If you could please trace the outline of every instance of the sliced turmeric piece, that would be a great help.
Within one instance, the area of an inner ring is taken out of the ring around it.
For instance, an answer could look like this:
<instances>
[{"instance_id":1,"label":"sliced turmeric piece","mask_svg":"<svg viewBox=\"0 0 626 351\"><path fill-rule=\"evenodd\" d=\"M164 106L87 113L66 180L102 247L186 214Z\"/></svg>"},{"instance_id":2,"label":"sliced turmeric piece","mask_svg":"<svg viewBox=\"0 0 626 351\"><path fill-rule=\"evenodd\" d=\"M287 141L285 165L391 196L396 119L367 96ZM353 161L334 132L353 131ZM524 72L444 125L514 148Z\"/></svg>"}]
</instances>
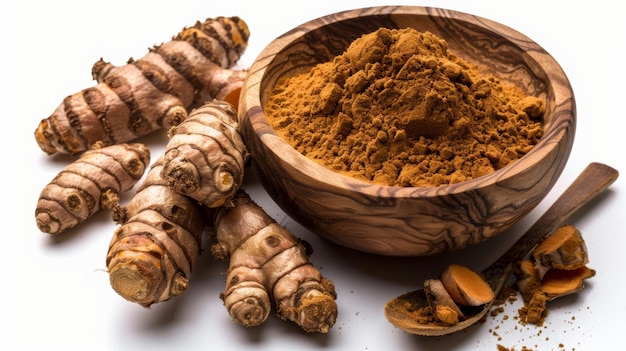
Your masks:
<instances>
[{"instance_id":1,"label":"sliced turmeric piece","mask_svg":"<svg viewBox=\"0 0 626 351\"><path fill-rule=\"evenodd\" d=\"M441 275L441 282L452 298L458 304L464 306L479 306L494 300L495 294L490 286L481 275L468 267L456 264L450 264L447 268Z\"/></svg>"},{"instance_id":2,"label":"sliced turmeric piece","mask_svg":"<svg viewBox=\"0 0 626 351\"><path fill-rule=\"evenodd\" d=\"M531 254L533 260L528 259L520 261L515 268L515 274L517 286L524 301L524 305L520 310L520 317L524 322L541 325L547 314L546 303L556 298L578 292L585 287L582 281L595 275L596 271L586 266L588 255L585 243L579 230L569 224L559 228L552 234L541 242Z\"/></svg>"},{"instance_id":3,"label":"sliced turmeric piece","mask_svg":"<svg viewBox=\"0 0 626 351\"><path fill-rule=\"evenodd\" d=\"M424 283L424 289L429 305L430 306L434 316L441 322L445 324L452 325L457 324L461 320L466 318L458 306L451 297L439 279L427 279Z\"/></svg>"},{"instance_id":4,"label":"sliced turmeric piece","mask_svg":"<svg viewBox=\"0 0 626 351\"><path fill-rule=\"evenodd\" d=\"M553 268L565 270L572 270L580 268L584 266L589 262L586 245L579 230L575 227L571 225L565 225L558 228L555 232L545 239L535 248L531 254L539 271L540 278L550 269Z\"/></svg>"},{"instance_id":5,"label":"sliced turmeric piece","mask_svg":"<svg viewBox=\"0 0 626 351\"><path fill-rule=\"evenodd\" d=\"M578 292L584 288L583 280L595 276L596 272L592 269L585 266L580 268L572 270L552 269L548 270L541 281L541 290L547 297L550 300L563 296Z\"/></svg>"}]
</instances>

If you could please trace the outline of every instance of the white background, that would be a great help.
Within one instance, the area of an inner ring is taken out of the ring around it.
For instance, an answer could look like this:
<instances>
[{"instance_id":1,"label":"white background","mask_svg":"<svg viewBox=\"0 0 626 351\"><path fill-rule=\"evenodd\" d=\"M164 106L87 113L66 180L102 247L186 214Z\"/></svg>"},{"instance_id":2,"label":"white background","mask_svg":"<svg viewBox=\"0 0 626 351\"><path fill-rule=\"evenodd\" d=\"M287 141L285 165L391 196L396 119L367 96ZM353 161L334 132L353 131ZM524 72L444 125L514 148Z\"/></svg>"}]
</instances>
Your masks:
<instances>
[{"instance_id":1,"label":"white background","mask_svg":"<svg viewBox=\"0 0 626 351\"><path fill-rule=\"evenodd\" d=\"M457 334L438 338L408 335L389 325L383 315L383 304L392 297L419 287L425 278L438 275L446 264L454 261L482 270L515 241L589 162L600 161L626 172L624 157L624 104L626 97L624 22L616 2L502 1L407 1L402 4L449 8L498 21L528 35L553 55L567 73L575 92L578 111L578 127L572 155L558 183L540 205L509 232L480 245L452 254L418 258L384 258L348 250L317 238L292 221L270 200L251 173L243 186L277 220L314 246L313 262L337 285L340 314L336 324L327 335L304 334L294 325L272 316L261 327L246 329L232 323L218 296L224 286L225 262L215 262L207 251L201 255L187 290L182 296L146 309L122 299L110 288L104 260L115 225L104 212L78 228L55 237L39 232L33 215L39 192L70 159L45 155L37 146L32 133L41 119L49 116L65 96L93 85L90 66L101 57L119 66L130 57L141 58L150 46L166 41L184 27L209 17L237 15L248 23L252 34L240 67L248 67L266 44L298 24L336 11L388 3L381 1L156 1L19 1L0 9L4 48L1 55L2 78L2 252L0 260L2 286L0 344L6 350L275 350L279 348L305 350L417 350L433 348L451 350L496 350L498 344L520 350L524 346L536 350L606 350L622 341L626 308L624 270L624 220L626 200L623 177L617 180L608 193L569 221L581 229L589 247L590 266L598 271L582 293L549 303L549 315L544 327L522 326L515 320L518 304L507 306L505 313ZM166 139L160 134L142 140L152 148L154 158L160 153Z\"/></svg>"}]
</instances>

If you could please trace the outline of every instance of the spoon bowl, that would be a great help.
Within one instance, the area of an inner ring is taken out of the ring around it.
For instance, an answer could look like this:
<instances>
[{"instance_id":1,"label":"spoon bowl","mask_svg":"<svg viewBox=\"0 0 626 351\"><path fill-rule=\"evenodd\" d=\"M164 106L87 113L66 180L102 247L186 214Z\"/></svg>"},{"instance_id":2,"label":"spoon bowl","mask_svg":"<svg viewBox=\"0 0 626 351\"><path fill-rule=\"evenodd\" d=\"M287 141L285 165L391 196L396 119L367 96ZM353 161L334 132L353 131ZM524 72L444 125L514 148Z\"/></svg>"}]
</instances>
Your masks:
<instances>
[{"instance_id":1,"label":"spoon bowl","mask_svg":"<svg viewBox=\"0 0 626 351\"><path fill-rule=\"evenodd\" d=\"M554 203L522 237L494 263L480 273L497 295L509 278L514 268L514 264L525 257L539 242L575 212L603 191L618 178L618 172L611 167L600 163L591 163ZM453 325L446 325L434 322L422 323L414 314L428 304L424 289L408 292L392 299L387 302L384 309L385 316L391 324L407 333L428 336L437 336L449 334L462 330L478 322L491 308L494 300L484 305L475 313L467 316L465 320Z\"/></svg>"}]
</instances>

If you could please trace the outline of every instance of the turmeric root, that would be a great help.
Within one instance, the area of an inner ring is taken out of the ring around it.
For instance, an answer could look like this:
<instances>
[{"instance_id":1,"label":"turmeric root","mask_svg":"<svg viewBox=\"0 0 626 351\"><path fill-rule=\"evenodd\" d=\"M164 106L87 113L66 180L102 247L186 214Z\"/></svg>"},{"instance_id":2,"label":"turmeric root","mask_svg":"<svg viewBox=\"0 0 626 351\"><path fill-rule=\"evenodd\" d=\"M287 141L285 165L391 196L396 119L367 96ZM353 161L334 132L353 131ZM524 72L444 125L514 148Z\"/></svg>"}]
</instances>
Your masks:
<instances>
[{"instance_id":1,"label":"turmeric root","mask_svg":"<svg viewBox=\"0 0 626 351\"><path fill-rule=\"evenodd\" d=\"M93 65L92 74L98 84L67 97L51 115L41 121L35 132L35 138L40 148L48 154L62 153L77 154L89 149L96 141L108 145L130 141L162 128L169 129L187 118L188 109L199 106L214 98L236 103L246 72L228 69L239 59L247 46L249 31L245 22L237 17L217 17L184 29L170 41L154 47L144 56L138 60L130 59L127 64L117 67L101 59Z\"/></svg>"},{"instance_id":2,"label":"turmeric root","mask_svg":"<svg viewBox=\"0 0 626 351\"><path fill-rule=\"evenodd\" d=\"M461 320L466 318L458 306L451 297L440 280L438 279L427 279L424 283L424 290L430 307L436 319L445 324L452 325L456 324Z\"/></svg>"},{"instance_id":3,"label":"turmeric root","mask_svg":"<svg viewBox=\"0 0 626 351\"><path fill-rule=\"evenodd\" d=\"M106 259L106 263L112 288L125 299L147 307L154 303L164 301L181 294L186 290L192 269L200 251L201 237L204 227L203 214L195 201L170 189L160 176L163 162L162 155L151 167L145 179L125 208L119 206L114 209L114 220L122 225L115 230Z\"/></svg>"},{"instance_id":4,"label":"turmeric root","mask_svg":"<svg viewBox=\"0 0 626 351\"><path fill-rule=\"evenodd\" d=\"M333 283L322 276L318 269L313 266L307 253L305 243L294 237L292 233L277 223L244 192L240 190L233 199L233 207L223 207L218 210L215 220L217 241L212 248L213 255L220 259L230 259L225 292L221 296L226 308L235 322L244 326L253 326L261 324L269 315L272 302L276 305L278 316L283 319L293 321L305 331L326 333L334 325L337 316L336 295Z\"/></svg>"},{"instance_id":5,"label":"turmeric root","mask_svg":"<svg viewBox=\"0 0 626 351\"><path fill-rule=\"evenodd\" d=\"M170 139L166 147L164 163L161 176L171 188L180 193L191 197L208 207L217 207L229 204L232 197L242 184L247 153L244 143L239 133L239 128L236 111L232 105L222 101L214 100L190 113L189 118L176 127L172 128L169 133Z\"/></svg>"},{"instance_id":6,"label":"turmeric root","mask_svg":"<svg viewBox=\"0 0 626 351\"><path fill-rule=\"evenodd\" d=\"M543 276L548 270L553 268L569 270L581 268L589 262L586 245L579 230L575 227L571 225L565 225L560 227L537 246L531 254L539 270L539 275Z\"/></svg>"},{"instance_id":7,"label":"turmeric root","mask_svg":"<svg viewBox=\"0 0 626 351\"><path fill-rule=\"evenodd\" d=\"M467 267L461 265L453 264L448 266L441 275L441 282L452 298L457 304L465 306L479 306L493 300L495 296L494 292L487 282L484 280L480 274Z\"/></svg>"},{"instance_id":8,"label":"turmeric root","mask_svg":"<svg viewBox=\"0 0 626 351\"><path fill-rule=\"evenodd\" d=\"M35 212L37 226L43 232L51 234L57 234L74 227L102 209L112 209L118 206L120 193L128 191L138 182L144 173L150 161L150 151L142 144L121 144L100 148L96 147L85 152L81 157L64 168L41 192Z\"/></svg>"}]
</instances>

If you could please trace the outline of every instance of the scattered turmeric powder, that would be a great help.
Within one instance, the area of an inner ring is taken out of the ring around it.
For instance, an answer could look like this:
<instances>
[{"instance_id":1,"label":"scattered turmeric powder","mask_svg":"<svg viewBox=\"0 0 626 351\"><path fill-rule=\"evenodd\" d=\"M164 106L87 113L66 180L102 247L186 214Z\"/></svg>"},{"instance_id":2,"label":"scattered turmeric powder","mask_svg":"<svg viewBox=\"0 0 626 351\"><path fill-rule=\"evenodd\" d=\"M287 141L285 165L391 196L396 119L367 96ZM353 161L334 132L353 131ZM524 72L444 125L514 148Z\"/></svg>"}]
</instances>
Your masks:
<instances>
[{"instance_id":1,"label":"scattered turmeric powder","mask_svg":"<svg viewBox=\"0 0 626 351\"><path fill-rule=\"evenodd\" d=\"M343 54L328 62L318 64L309 71L279 81L269 95L263 109L276 132L306 156L336 171L367 181L385 185L404 186L435 186L460 182L490 173L511 163L530 151L543 135L542 119L545 107L540 99L526 95L515 87L506 85L493 76L482 75L477 67L471 65L449 51L446 42L429 32L419 32L413 29L391 29L381 28L354 41Z\"/></svg>"},{"instance_id":2,"label":"scattered turmeric powder","mask_svg":"<svg viewBox=\"0 0 626 351\"><path fill-rule=\"evenodd\" d=\"M311 263L306 243L298 239L288 230L277 223L241 189L234 198L232 207L221 207L217 212L215 222L217 243L212 246L212 254L219 259L230 259L225 292L221 296L228 311L235 322L247 327L259 325L268 317L272 305L276 305L278 317L294 322L307 332L327 333L334 324L337 316L336 295L334 284L323 276Z\"/></svg>"},{"instance_id":3,"label":"scattered turmeric powder","mask_svg":"<svg viewBox=\"0 0 626 351\"><path fill-rule=\"evenodd\" d=\"M117 206L114 210L114 220L122 225L115 230L106 258L106 263L112 288L121 296L130 301L146 307L182 294L187 288L192 269L200 252L201 238L205 224L203 214L195 201L170 189L160 176L163 165L163 155L151 166L145 179L126 207Z\"/></svg>"},{"instance_id":4,"label":"scattered turmeric powder","mask_svg":"<svg viewBox=\"0 0 626 351\"><path fill-rule=\"evenodd\" d=\"M48 154L62 153L77 154L88 149L97 142L109 145L130 141L162 128L167 129L178 124L187 118L187 109L199 106L214 98L236 103L247 72L229 69L246 50L249 31L246 23L238 17L218 17L208 19L183 30L170 41L154 47L144 56L138 60L130 59L127 64L117 67L101 59L92 67L92 75L98 84L66 97L51 115L40 122L35 132L35 138L40 148Z\"/></svg>"},{"instance_id":5,"label":"scattered turmeric powder","mask_svg":"<svg viewBox=\"0 0 626 351\"><path fill-rule=\"evenodd\" d=\"M134 143L113 145L108 147L102 147L98 144L84 153L76 160L68 165L41 191L35 213L38 228L43 232L51 234L57 234L76 226L102 209L107 209L111 210L119 205L119 194L130 190L140 179L148 166L150 158L150 151L144 144Z\"/></svg>"},{"instance_id":6,"label":"scattered turmeric powder","mask_svg":"<svg viewBox=\"0 0 626 351\"><path fill-rule=\"evenodd\" d=\"M230 200L243 182L244 170L247 154L246 148L240 134L236 111L230 103L218 100L214 100L192 111L187 119L169 131L170 139L166 147L162 177L173 190L190 197L209 207L217 207L230 204Z\"/></svg>"}]
</instances>

